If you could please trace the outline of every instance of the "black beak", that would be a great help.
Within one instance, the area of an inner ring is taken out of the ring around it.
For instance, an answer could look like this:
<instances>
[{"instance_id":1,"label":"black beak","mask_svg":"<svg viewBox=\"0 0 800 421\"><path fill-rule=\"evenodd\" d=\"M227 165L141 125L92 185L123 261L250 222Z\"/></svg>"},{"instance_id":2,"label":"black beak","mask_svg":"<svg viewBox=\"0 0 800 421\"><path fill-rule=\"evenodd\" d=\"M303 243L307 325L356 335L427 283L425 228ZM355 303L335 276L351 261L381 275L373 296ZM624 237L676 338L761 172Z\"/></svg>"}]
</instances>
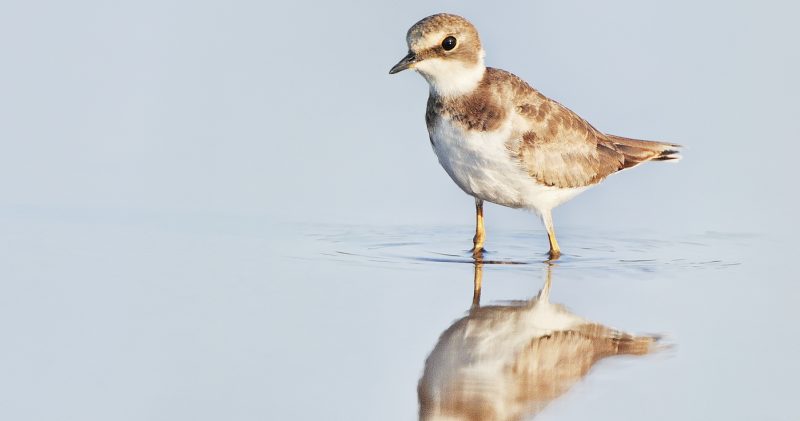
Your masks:
<instances>
[{"instance_id":1,"label":"black beak","mask_svg":"<svg viewBox=\"0 0 800 421\"><path fill-rule=\"evenodd\" d=\"M417 62L417 57L413 52L409 52L406 56L390 69L389 74L394 74L407 69L413 64Z\"/></svg>"}]
</instances>

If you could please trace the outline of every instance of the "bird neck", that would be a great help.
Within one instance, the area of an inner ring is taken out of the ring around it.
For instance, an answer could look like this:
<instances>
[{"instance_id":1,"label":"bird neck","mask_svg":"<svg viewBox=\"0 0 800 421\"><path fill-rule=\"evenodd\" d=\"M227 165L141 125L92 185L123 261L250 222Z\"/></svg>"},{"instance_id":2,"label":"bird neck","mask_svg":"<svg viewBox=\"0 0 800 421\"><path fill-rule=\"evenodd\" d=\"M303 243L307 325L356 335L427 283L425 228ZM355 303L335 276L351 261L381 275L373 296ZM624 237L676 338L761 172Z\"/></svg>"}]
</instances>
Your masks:
<instances>
[{"instance_id":1,"label":"bird neck","mask_svg":"<svg viewBox=\"0 0 800 421\"><path fill-rule=\"evenodd\" d=\"M420 72L430 85L431 93L440 97L456 97L464 95L475 90L485 75L486 69L482 57L476 62L467 64L461 61L440 61L430 68Z\"/></svg>"}]
</instances>

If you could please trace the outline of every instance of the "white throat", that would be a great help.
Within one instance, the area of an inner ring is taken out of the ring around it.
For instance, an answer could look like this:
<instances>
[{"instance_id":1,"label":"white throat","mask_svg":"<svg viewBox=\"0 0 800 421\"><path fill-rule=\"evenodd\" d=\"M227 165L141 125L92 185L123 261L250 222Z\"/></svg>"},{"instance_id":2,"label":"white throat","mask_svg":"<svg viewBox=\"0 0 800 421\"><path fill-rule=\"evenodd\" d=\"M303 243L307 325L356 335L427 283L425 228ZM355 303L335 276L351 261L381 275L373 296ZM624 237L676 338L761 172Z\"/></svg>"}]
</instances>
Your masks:
<instances>
[{"instance_id":1,"label":"white throat","mask_svg":"<svg viewBox=\"0 0 800 421\"><path fill-rule=\"evenodd\" d=\"M453 60L446 60L439 58L426 59L418 63L415 68L429 83L431 91L442 97L454 97L466 94L474 90L478 85L482 79L486 70L483 60L483 52L481 52L480 58L477 63L471 65L467 65L461 61Z\"/></svg>"}]
</instances>

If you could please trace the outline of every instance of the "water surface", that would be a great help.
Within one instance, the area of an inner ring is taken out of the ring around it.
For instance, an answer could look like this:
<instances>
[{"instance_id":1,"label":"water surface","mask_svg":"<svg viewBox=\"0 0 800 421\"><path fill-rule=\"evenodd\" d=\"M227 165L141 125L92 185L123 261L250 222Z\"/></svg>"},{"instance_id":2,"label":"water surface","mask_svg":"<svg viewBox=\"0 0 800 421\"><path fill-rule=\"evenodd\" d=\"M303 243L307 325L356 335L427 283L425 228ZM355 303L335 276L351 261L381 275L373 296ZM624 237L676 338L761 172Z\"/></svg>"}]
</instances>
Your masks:
<instances>
[{"instance_id":1,"label":"water surface","mask_svg":"<svg viewBox=\"0 0 800 421\"><path fill-rule=\"evenodd\" d=\"M277 229L266 220L179 219L160 217L107 219L6 215L1 225L4 278L0 284L0 327L5 341L0 351L0 406L11 419L127 419L398 419L416 419L420 409L418 386L424 373L439 370L425 362L449 330L476 312L475 265L469 254L471 226L395 226L285 225ZM798 344L791 320L797 320L795 277L787 246L775 239L738 233L665 234L638 232L563 229L559 235L566 255L552 266L545 263L546 240L542 231L490 231L481 276L480 307L509 314L534 302L551 274L550 302L604 330L593 338L658 337L659 349L632 355L601 354L587 366L559 364L555 367L585 367L542 400L528 393L522 412L540 419L656 419L791 419ZM506 340L533 343L543 332L506 327ZM486 396L509 397L495 390L490 370L479 383ZM537 385L553 384L553 378L536 373ZM509 348L489 342L484 350ZM503 326L504 317L488 317ZM566 334L547 332L555 339Z\"/></svg>"}]
</instances>

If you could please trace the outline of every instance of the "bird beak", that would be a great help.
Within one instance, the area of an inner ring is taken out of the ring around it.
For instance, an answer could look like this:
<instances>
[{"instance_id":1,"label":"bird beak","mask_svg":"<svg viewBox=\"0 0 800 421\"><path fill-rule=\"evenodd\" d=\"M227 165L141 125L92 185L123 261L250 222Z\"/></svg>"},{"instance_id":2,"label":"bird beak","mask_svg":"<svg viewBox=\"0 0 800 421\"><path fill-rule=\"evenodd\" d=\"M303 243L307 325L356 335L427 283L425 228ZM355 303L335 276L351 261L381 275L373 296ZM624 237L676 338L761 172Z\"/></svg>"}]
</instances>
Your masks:
<instances>
[{"instance_id":1,"label":"bird beak","mask_svg":"<svg viewBox=\"0 0 800 421\"><path fill-rule=\"evenodd\" d=\"M409 51L409 53L395 65L390 69L389 74L394 74L409 68L418 61L416 56L414 52Z\"/></svg>"}]
</instances>

